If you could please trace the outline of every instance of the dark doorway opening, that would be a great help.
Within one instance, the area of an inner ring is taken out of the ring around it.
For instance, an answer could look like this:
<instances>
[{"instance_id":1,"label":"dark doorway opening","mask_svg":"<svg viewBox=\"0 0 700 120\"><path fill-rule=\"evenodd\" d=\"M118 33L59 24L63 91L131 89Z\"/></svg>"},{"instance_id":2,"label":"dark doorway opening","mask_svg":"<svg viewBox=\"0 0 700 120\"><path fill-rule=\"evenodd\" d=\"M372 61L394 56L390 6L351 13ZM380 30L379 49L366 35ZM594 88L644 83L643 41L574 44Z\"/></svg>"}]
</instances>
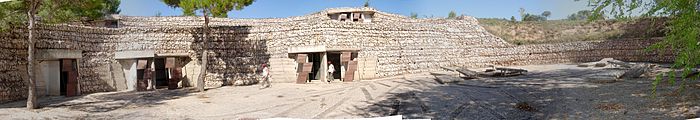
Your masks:
<instances>
[{"instance_id":1,"label":"dark doorway opening","mask_svg":"<svg viewBox=\"0 0 700 120\"><path fill-rule=\"evenodd\" d=\"M168 85L169 77L169 73L167 68L166 67L165 58L155 58L154 62L155 72L155 83L156 88L160 89L161 88L167 88L169 84Z\"/></svg>"},{"instance_id":2,"label":"dark doorway opening","mask_svg":"<svg viewBox=\"0 0 700 120\"><path fill-rule=\"evenodd\" d=\"M319 80L320 76L321 77L319 73L320 72L321 62L322 62L321 59L322 57L320 53L309 53L308 56L308 62L313 63L311 72L309 74L308 80Z\"/></svg>"},{"instance_id":3,"label":"dark doorway opening","mask_svg":"<svg viewBox=\"0 0 700 120\"><path fill-rule=\"evenodd\" d=\"M340 60L341 58L341 54L339 53L328 53L328 61L332 64L334 68L333 77L335 79L341 79L341 64Z\"/></svg>"},{"instance_id":4,"label":"dark doorway opening","mask_svg":"<svg viewBox=\"0 0 700 120\"><path fill-rule=\"evenodd\" d=\"M60 95L62 96L66 96L67 89L68 73L69 72L61 71L60 74ZM63 69L62 67L61 69Z\"/></svg>"},{"instance_id":5,"label":"dark doorway opening","mask_svg":"<svg viewBox=\"0 0 700 120\"><path fill-rule=\"evenodd\" d=\"M60 79L59 83L60 95L63 96L73 96L77 95L77 73L76 60L74 59L62 59L64 60L59 60L59 64L60 74L59 79Z\"/></svg>"}]
</instances>

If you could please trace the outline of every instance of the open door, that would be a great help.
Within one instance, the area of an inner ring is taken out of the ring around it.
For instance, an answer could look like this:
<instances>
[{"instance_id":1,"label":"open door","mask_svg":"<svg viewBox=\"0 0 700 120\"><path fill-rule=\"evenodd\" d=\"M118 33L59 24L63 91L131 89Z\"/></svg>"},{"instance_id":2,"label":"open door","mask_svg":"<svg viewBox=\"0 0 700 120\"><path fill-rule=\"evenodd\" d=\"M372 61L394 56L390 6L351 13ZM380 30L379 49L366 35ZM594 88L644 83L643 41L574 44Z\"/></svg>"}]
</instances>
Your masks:
<instances>
[{"instance_id":1,"label":"open door","mask_svg":"<svg viewBox=\"0 0 700 120\"><path fill-rule=\"evenodd\" d=\"M149 86L149 81L151 81L153 77L153 69L151 68L149 63L148 60L140 59L142 60L137 60L137 80L136 87L137 91L144 91L148 90Z\"/></svg>"},{"instance_id":2,"label":"open door","mask_svg":"<svg viewBox=\"0 0 700 120\"><path fill-rule=\"evenodd\" d=\"M169 75L167 82L168 86L168 89L177 89L178 87L178 83L181 81L182 77L182 69L179 64L175 57L169 57L165 59L165 67L168 71L167 75Z\"/></svg>"},{"instance_id":3,"label":"open door","mask_svg":"<svg viewBox=\"0 0 700 120\"><path fill-rule=\"evenodd\" d=\"M60 61L61 67L60 65L61 72L60 76L61 80L60 79L61 94L68 97L72 96L76 96L78 92L77 91L77 78L78 74L77 70L76 61L75 59L65 59Z\"/></svg>"}]
</instances>

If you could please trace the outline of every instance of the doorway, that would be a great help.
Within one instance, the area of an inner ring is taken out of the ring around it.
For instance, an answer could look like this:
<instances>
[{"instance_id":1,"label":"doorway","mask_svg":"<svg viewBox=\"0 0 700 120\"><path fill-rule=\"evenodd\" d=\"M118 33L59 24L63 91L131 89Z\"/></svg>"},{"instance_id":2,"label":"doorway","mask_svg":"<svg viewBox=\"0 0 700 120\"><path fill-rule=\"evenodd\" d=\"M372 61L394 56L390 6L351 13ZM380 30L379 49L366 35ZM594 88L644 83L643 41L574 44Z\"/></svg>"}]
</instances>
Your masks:
<instances>
[{"instance_id":1,"label":"doorway","mask_svg":"<svg viewBox=\"0 0 700 120\"><path fill-rule=\"evenodd\" d=\"M154 62L155 72L155 83L156 88L160 89L161 88L167 88L169 84L169 76L170 76L167 68L166 67L166 59L164 58L155 58Z\"/></svg>"},{"instance_id":2,"label":"doorway","mask_svg":"<svg viewBox=\"0 0 700 120\"><path fill-rule=\"evenodd\" d=\"M312 68L311 72L309 72L308 82L310 82L312 80L320 80L321 76L322 75L318 72L322 72L320 70L322 59L321 53L309 53L308 56L308 62L312 63Z\"/></svg>"},{"instance_id":3,"label":"doorway","mask_svg":"<svg viewBox=\"0 0 700 120\"><path fill-rule=\"evenodd\" d=\"M339 53L330 53L329 51L327 58L328 56L328 61L333 65L334 69L333 78L336 79L341 79L341 54Z\"/></svg>"},{"instance_id":4,"label":"doorway","mask_svg":"<svg viewBox=\"0 0 700 120\"><path fill-rule=\"evenodd\" d=\"M60 71L59 82L60 93L59 95L68 97L77 95L77 77L78 73L77 71L76 60L74 59L61 59L63 60L59 60L59 67Z\"/></svg>"}]
</instances>

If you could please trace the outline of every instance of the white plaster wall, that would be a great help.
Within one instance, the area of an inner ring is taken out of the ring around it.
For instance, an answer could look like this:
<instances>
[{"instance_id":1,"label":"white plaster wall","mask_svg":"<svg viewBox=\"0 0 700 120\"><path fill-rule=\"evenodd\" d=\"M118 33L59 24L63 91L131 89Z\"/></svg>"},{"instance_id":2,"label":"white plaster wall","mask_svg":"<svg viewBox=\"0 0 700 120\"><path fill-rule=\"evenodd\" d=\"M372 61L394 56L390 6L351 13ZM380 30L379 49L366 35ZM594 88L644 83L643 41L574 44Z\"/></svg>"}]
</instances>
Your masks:
<instances>
[{"instance_id":1,"label":"white plaster wall","mask_svg":"<svg viewBox=\"0 0 700 120\"><path fill-rule=\"evenodd\" d=\"M37 90L39 95L45 95L56 96L60 95L60 62L58 61L43 61L39 63L38 68L36 79L37 79Z\"/></svg>"},{"instance_id":2,"label":"white plaster wall","mask_svg":"<svg viewBox=\"0 0 700 120\"><path fill-rule=\"evenodd\" d=\"M119 62L122 66L122 70L124 71L124 77L126 81L126 90L129 91L135 91L137 86L136 85L137 75L136 64L136 60L119 60Z\"/></svg>"}]
</instances>

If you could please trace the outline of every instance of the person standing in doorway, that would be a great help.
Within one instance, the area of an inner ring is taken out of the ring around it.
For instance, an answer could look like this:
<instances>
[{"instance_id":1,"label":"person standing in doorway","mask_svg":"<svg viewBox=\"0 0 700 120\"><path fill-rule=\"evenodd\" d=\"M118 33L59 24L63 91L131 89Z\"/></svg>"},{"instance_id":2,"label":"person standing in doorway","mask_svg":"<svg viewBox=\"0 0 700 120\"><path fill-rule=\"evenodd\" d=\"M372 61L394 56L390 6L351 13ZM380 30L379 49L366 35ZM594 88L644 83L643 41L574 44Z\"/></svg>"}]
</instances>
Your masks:
<instances>
[{"instance_id":1,"label":"person standing in doorway","mask_svg":"<svg viewBox=\"0 0 700 120\"><path fill-rule=\"evenodd\" d=\"M333 65L329 60L328 63L328 73L327 77L328 75L327 79L328 77L327 82L329 83L333 80L334 80L333 74L335 70L334 66Z\"/></svg>"},{"instance_id":2,"label":"person standing in doorway","mask_svg":"<svg viewBox=\"0 0 700 120\"><path fill-rule=\"evenodd\" d=\"M263 63L262 66L262 74L261 72L262 77L260 81L261 81L260 84L260 89L266 88L271 86L269 79L270 75L269 73L269 69L267 64Z\"/></svg>"}]
</instances>

